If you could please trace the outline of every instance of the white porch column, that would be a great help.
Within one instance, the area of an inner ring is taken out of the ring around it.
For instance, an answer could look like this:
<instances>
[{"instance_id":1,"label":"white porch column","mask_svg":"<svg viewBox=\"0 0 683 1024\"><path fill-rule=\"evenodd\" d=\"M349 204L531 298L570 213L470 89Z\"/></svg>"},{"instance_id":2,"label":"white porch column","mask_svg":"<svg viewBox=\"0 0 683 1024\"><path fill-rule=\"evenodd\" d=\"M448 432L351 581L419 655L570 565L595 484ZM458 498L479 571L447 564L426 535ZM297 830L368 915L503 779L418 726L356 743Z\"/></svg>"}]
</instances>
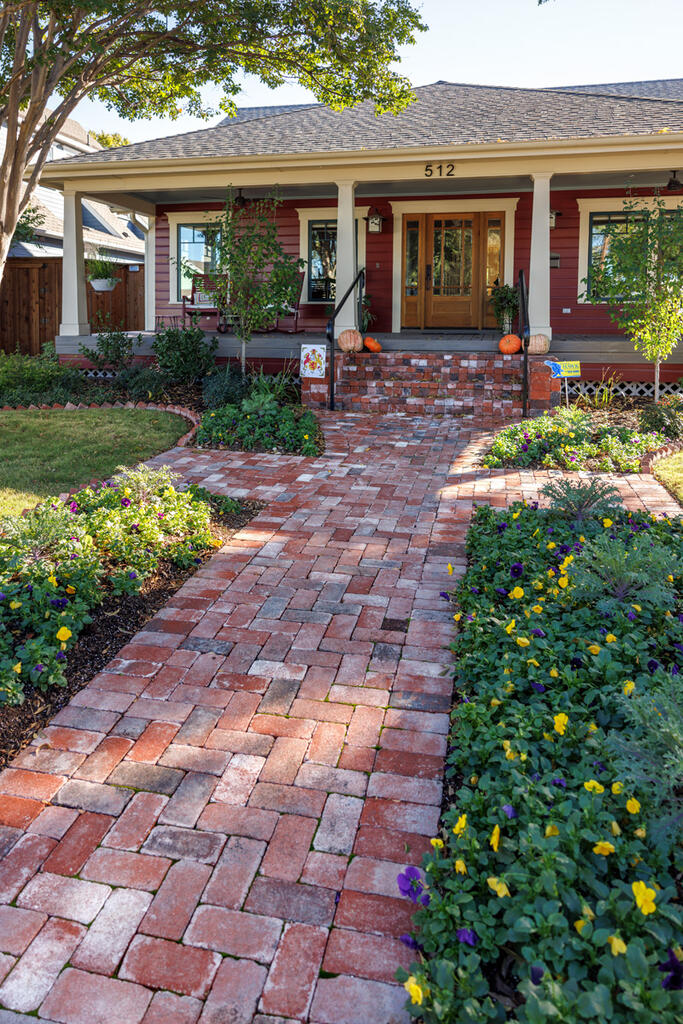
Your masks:
<instances>
[{"instance_id":1,"label":"white porch column","mask_svg":"<svg viewBox=\"0 0 683 1024\"><path fill-rule=\"evenodd\" d=\"M148 225L145 235L145 258L144 262L145 270L145 331L154 331L156 323L155 269L156 263L155 238L155 215L148 217Z\"/></svg>"},{"instance_id":2,"label":"white porch column","mask_svg":"<svg viewBox=\"0 0 683 1024\"><path fill-rule=\"evenodd\" d=\"M64 192L63 249L62 290L62 319L59 330L60 335L75 336L91 334L88 320L82 220L81 194L77 192Z\"/></svg>"},{"instance_id":3,"label":"white porch column","mask_svg":"<svg viewBox=\"0 0 683 1024\"><path fill-rule=\"evenodd\" d=\"M551 338L550 315L550 184L552 173L543 172L531 174L534 186L533 193L530 264L529 275L529 316L531 333L541 333Z\"/></svg>"},{"instance_id":4,"label":"white porch column","mask_svg":"<svg viewBox=\"0 0 683 1024\"><path fill-rule=\"evenodd\" d=\"M336 279L336 304L340 301L352 283L357 272L356 263L355 222L355 181L345 180L337 182L338 194L337 228ZM348 298L335 323L335 336L339 335L346 328L357 329L357 307L354 295Z\"/></svg>"}]
</instances>

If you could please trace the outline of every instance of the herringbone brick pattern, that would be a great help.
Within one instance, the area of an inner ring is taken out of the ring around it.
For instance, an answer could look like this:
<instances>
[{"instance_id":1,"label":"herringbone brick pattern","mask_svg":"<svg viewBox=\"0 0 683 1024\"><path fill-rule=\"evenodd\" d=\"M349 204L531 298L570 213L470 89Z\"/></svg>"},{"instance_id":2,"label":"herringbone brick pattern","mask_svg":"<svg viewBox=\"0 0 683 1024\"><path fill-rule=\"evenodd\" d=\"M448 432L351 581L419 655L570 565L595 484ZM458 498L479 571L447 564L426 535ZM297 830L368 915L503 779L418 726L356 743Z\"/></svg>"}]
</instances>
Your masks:
<instances>
[{"instance_id":1,"label":"herringbone brick pattern","mask_svg":"<svg viewBox=\"0 0 683 1024\"><path fill-rule=\"evenodd\" d=\"M399 937L410 928L410 904L398 897L396 875L407 862L419 863L438 822L451 686L448 671L449 610L439 594L448 584L447 563L462 568L466 528L474 504L536 497L548 474L479 470L475 463L486 436L472 420L325 414L327 453L319 459L176 450L158 459L214 491L268 501L265 509L212 558L0 776L0 1024L40 1019L61 1024L277 1024L398 1024L407 1020L394 970L411 959ZM628 505L672 514L677 508L651 477L619 478Z\"/></svg>"}]
</instances>

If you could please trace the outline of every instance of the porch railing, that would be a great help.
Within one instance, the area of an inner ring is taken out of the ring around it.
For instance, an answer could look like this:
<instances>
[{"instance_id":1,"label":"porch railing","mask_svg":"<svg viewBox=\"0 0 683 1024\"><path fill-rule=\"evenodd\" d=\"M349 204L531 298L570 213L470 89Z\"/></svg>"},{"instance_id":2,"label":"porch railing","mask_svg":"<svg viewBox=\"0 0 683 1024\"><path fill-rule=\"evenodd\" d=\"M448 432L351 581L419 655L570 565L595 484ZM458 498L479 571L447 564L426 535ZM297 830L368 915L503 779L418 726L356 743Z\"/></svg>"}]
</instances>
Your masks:
<instances>
[{"instance_id":1,"label":"porch railing","mask_svg":"<svg viewBox=\"0 0 683 1024\"><path fill-rule=\"evenodd\" d=\"M519 335L522 341L522 414L525 419L528 415L528 392L529 388L528 369L528 351L530 335L530 330L528 304L528 292L524 272L520 269L518 281L519 305Z\"/></svg>"},{"instance_id":2,"label":"porch railing","mask_svg":"<svg viewBox=\"0 0 683 1024\"><path fill-rule=\"evenodd\" d=\"M333 312L327 323L326 334L328 348L330 372L330 409L335 410L335 366L334 362L335 348L334 330L336 318L357 287L356 299L357 303L357 322L360 327L362 322L363 300L365 277L365 268L361 268Z\"/></svg>"}]
</instances>

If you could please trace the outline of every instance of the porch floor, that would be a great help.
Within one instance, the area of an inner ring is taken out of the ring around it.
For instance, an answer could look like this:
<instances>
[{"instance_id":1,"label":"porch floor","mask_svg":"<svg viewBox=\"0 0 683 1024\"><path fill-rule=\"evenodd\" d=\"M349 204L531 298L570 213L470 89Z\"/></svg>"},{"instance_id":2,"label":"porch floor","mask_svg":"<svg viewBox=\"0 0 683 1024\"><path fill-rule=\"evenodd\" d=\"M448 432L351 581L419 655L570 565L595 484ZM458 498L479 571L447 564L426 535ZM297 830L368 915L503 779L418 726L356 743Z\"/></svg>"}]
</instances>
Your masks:
<instances>
[{"instance_id":1,"label":"porch floor","mask_svg":"<svg viewBox=\"0 0 683 1024\"><path fill-rule=\"evenodd\" d=\"M475 353L496 352L500 331L429 331L405 330L398 333L372 332L386 351ZM578 360L586 363L644 365L647 361L634 351L632 344L626 338L616 335L589 335L555 334L552 339L550 351L553 357L565 360ZM247 346L248 359L299 359L300 345L304 343L325 343L325 334L321 331L295 333L273 332L255 335ZM58 355L74 356L79 354L79 345L83 343L92 348L96 342L96 335L76 337L58 336L56 342ZM241 344L234 335L206 332L207 337L217 337L219 344L217 355L221 358L239 358ZM153 355L151 347L155 332L141 332L144 341L137 351L140 355ZM668 364L683 364L683 345L674 350ZM135 335L139 332L128 332Z\"/></svg>"}]
</instances>

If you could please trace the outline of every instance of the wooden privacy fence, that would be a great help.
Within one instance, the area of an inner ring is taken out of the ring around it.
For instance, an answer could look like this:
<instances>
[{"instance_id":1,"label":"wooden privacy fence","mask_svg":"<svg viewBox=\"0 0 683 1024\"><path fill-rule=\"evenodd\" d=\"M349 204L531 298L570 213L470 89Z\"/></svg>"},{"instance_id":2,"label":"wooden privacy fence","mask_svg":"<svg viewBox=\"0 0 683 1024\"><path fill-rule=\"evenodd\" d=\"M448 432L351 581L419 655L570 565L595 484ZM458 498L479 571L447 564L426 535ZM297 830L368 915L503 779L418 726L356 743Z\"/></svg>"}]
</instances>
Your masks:
<instances>
[{"instance_id":1,"label":"wooden privacy fence","mask_svg":"<svg viewBox=\"0 0 683 1024\"><path fill-rule=\"evenodd\" d=\"M61 315L62 258L44 258L8 259L0 289L0 351L13 352L19 349L22 353L37 355L45 343L53 340L58 333ZM97 293L86 283L90 329L97 330L101 318L109 316L112 325L128 330L144 330L144 264L140 262L137 271L126 265L119 265L116 272L119 282L112 292Z\"/></svg>"}]
</instances>

